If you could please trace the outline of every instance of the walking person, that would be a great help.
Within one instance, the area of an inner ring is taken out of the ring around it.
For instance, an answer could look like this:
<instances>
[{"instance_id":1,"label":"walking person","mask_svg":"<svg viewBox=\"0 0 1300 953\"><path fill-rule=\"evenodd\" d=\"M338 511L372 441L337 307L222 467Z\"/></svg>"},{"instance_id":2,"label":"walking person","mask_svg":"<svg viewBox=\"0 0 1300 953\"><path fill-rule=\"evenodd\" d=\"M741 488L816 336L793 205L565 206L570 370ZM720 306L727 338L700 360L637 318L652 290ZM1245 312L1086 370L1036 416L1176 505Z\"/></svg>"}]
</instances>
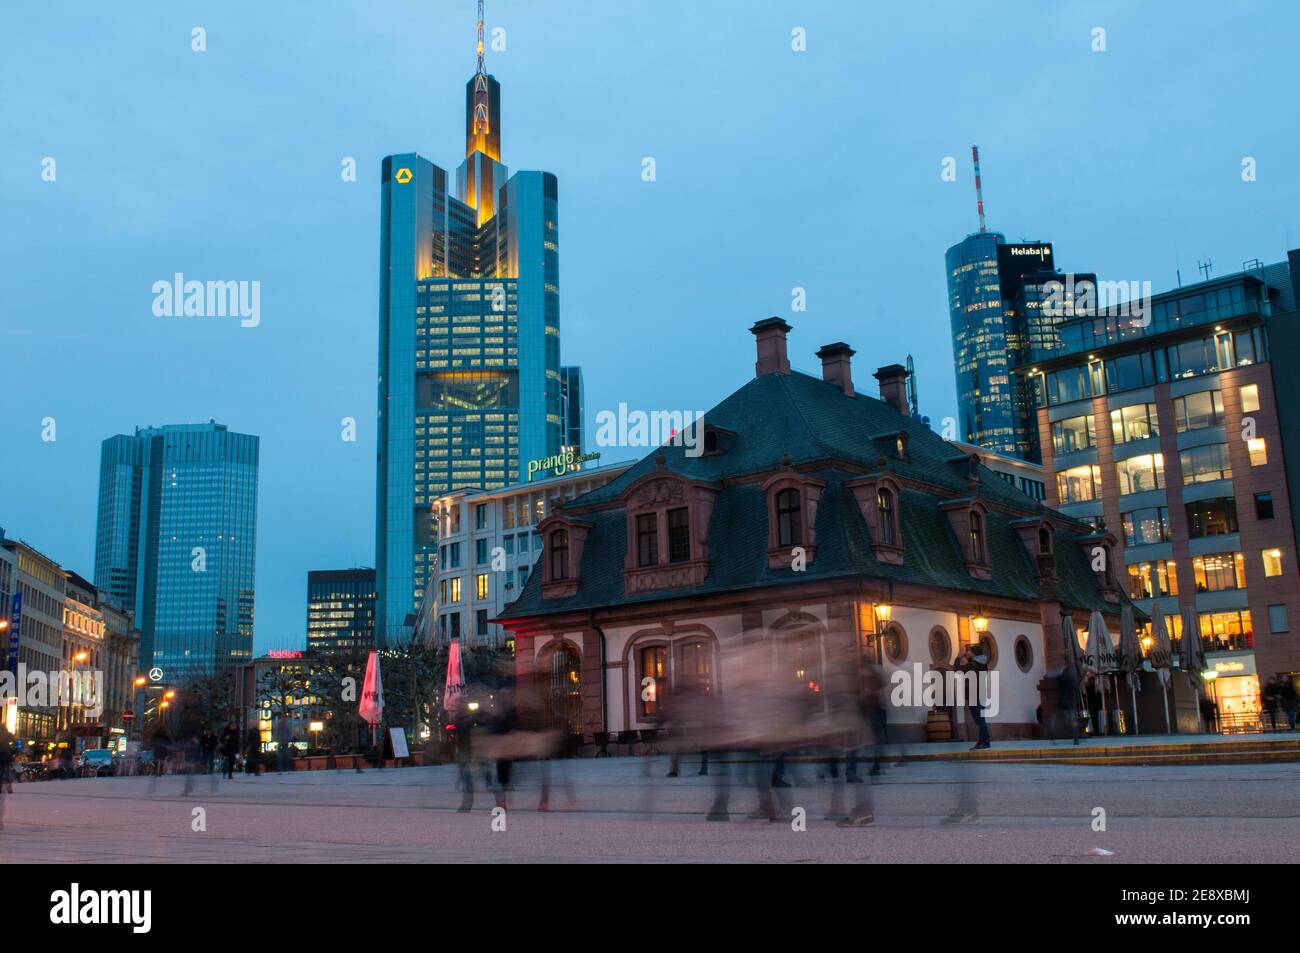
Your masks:
<instances>
[{"instance_id":1,"label":"walking person","mask_svg":"<svg viewBox=\"0 0 1300 953\"><path fill-rule=\"evenodd\" d=\"M1277 714L1279 706L1281 690L1279 676L1274 675L1264 686L1262 693L1262 707L1264 712L1268 717L1270 730L1277 731Z\"/></svg>"},{"instance_id":2,"label":"walking person","mask_svg":"<svg viewBox=\"0 0 1300 953\"><path fill-rule=\"evenodd\" d=\"M223 730L219 739L219 746L222 757L222 769L223 775L226 779L233 780L236 759L239 749L239 730L236 722L232 719Z\"/></svg>"},{"instance_id":3,"label":"walking person","mask_svg":"<svg viewBox=\"0 0 1300 953\"><path fill-rule=\"evenodd\" d=\"M968 703L969 711L978 728L978 741L970 750L987 749L991 747L989 728L983 713L983 694L986 690L989 658L983 645L978 643L965 647L956 660L955 668L964 674L974 674L973 687L967 679L967 686L971 693Z\"/></svg>"},{"instance_id":4,"label":"walking person","mask_svg":"<svg viewBox=\"0 0 1300 953\"><path fill-rule=\"evenodd\" d=\"M1300 707L1300 693L1297 693L1293 677L1289 675L1279 675L1280 682L1279 687L1279 703L1286 717L1289 730L1294 731L1297 725L1297 711Z\"/></svg>"},{"instance_id":5,"label":"walking person","mask_svg":"<svg viewBox=\"0 0 1300 953\"><path fill-rule=\"evenodd\" d=\"M218 739L209 726L205 726L200 738L201 760L201 774L212 774L214 757L218 744Z\"/></svg>"},{"instance_id":6,"label":"walking person","mask_svg":"<svg viewBox=\"0 0 1300 953\"><path fill-rule=\"evenodd\" d=\"M245 758L244 769L246 774L257 776L261 752L261 741L260 734L257 728L250 728L245 739Z\"/></svg>"},{"instance_id":7,"label":"walking person","mask_svg":"<svg viewBox=\"0 0 1300 953\"><path fill-rule=\"evenodd\" d=\"M1057 713L1059 719L1064 719L1066 724L1060 727L1068 729L1074 745L1079 745L1078 690L1078 683L1076 675L1070 665L1066 663L1057 677Z\"/></svg>"}]
</instances>

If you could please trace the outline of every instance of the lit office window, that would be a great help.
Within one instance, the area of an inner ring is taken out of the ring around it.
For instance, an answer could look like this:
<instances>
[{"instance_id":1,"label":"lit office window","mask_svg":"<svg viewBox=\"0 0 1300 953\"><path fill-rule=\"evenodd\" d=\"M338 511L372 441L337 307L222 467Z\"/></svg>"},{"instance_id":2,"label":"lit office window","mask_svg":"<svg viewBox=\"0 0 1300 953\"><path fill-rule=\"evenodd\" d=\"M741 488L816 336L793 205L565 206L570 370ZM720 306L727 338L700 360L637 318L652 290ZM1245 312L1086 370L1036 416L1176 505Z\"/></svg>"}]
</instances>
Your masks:
<instances>
[{"instance_id":1,"label":"lit office window","mask_svg":"<svg viewBox=\"0 0 1300 953\"><path fill-rule=\"evenodd\" d=\"M1266 577L1274 577L1281 576L1283 572L1282 563L1282 553L1280 549L1276 548L1262 550L1262 557L1264 568L1264 573Z\"/></svg>"}]
</instances>

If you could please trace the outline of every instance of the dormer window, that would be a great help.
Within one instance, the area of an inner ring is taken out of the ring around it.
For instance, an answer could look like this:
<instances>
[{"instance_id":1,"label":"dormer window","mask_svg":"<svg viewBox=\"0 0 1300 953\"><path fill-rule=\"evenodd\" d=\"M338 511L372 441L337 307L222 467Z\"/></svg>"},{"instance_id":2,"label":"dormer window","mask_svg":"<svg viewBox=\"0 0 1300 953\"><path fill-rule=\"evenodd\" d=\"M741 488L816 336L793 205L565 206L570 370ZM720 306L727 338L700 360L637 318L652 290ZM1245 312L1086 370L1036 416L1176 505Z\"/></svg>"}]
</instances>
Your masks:
<instances>
[{"instance_id":1,"label":"dormer window","mask_svg":"<svg viewBox=\"0 0 1300 953\"><path fill-rule=\"evenodd\" d=\"M542 562L542 595L544 599L571 596L577 593L580 582L579 578L583 547L592 524L584 520L562 515L551 515L538 525L538 538L545 543ZM521 588L525 581L524 569L520 567L520 582Z\"/></svg>"},{"instance_id":2,"label":"dormer window","mask_svg":"<svg viewBox=\"0 0 1300 953\"><path fill-rule=\"evenodd\" d=\"M653 513L639 515L636 521L637 567L647 567L656 565L658 561L658 547L657 514Z\"/></svg>"},{"instance_id":3,"label":"dormer window","mask_svg":"<svg viewBox=\"0 0 1300 953\"><path fill-rule=\"evenodd\" d=\"M886 487L881 487L877 493L877 507L880 544L888 546L897 546L898 530L896 522L897 517L894 492Z\"/></svg>"},{"instance_id":4,"label":"dormer window","mask_svg":"<svg viewBox=\"0 0 1300 953\"><path fill-rule=\"evenodd\" d=\"M676 563L689 561L691 554L690 549L689 510L685 507L669 509L667 513L668 533L668 562Z\"/></svg>"},{"instance_id":5,"label":"dormer window","mask_svg":"<svg viewBox=\"0 0 1300 953\"><path fill-rule=\"evenodd\" d=\"M866 528L873 554L882 562L894 565L904 564L903 538L900 523L901 490L898 482L888 473L878 473L848 481L845 485L853 493Z\"/></svg>"},{"instance_id":6,"label":"dormer window","mask_svg":"<svg viewBox=\"0 0 1300 953\"><path fill-rule=\"evenodd\" d=\"M1052 540L1050 530L1045 526L1040 528L1038 533L1039 545L1039 553L1043 555L1050 555L1052 552Z\"/></svg>"},{"instance_id":7,"label":"dormer window","mask_svg":"<svg viewBox=\"0 0 1300 953\"><path fill-rule=\"evenodd\" d=\"M777 542L780 547L792 547L802 543L802 525L800 513L801 495L796 488L787 488L776 493Z\"/></svg>"},{"instance_id":8,"label":"dormer window","mask_svg":"<svg viewBox=\"0 0 1300 953\"><path fill-rule=\"evenodd\" d=\"M987 563L983 516L979 512L972 510L969 516L970 548L970 556L972 561L978 563Z\"/></svg>"},{"instance_id":9,"label":"dormer window","mask_svg":"<svg viewBox=\"0 0 1300 953\"><path fill-rule=\"evenodd\" d=\"M967 572L974 578L988 580L992 578L992 569L989 556L987 507L977 498L967 497L941 504L939 508L946 516L960 549Z\"/></svg>"},{"instance_id":10,"label":"dormer window","mask_svg":"<svg viewBox=\"0 0 1300 953\"><path fill-rule=\"evenodd\" d=\"M662 455L657 459L657 469L632 483L623 493L626 510L626 537L628 542L623 565L625 592L632 593L658 591L699 585L707 574L709 562L708 530L714 501L720 486L703 481L694 481L667 470Z\"/></svg>"},{"instance_id":11,"label":"dormer window","mask_svg":"<svg viewBox=\"0 0 1300 953\"><path fill-rule=\"evenodd\" d=\"M561 529L553 532L550 537L550 578L556 581L569 579L569 535L567 531Z\"/></svg>"},{"instance_id":12,"label":"dormer window","mask_svg":"<svg viewBox=\"0 0 1300 953\"><path fill-rule=\"evenodd\" d=\"M792 468L787 459L782 461L782 469L763 483L762 489L766 497L768 524L768 566L773 569L804 568L816 558L816 527L817 511L825 481L808 476Z\"/></svg>"}]
</instances>

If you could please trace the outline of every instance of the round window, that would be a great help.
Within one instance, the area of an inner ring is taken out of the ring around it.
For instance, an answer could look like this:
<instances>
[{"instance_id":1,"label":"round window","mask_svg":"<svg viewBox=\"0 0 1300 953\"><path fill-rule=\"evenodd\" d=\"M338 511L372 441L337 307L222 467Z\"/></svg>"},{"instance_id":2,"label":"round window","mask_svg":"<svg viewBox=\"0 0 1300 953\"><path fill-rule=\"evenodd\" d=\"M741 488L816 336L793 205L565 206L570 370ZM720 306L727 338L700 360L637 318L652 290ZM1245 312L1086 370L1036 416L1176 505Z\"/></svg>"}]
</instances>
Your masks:
<instances>
[{"instance_id":1,"label":"round window","mask_svg":"<svg viewBox=\"0 0 1300 953\"><path fill-rule=\"evenodd\" d=\"M908 646L906 633L901 627L895 623L888 628L883 637L884 656L893 664L901 664L906 660L908 652Z\"/></svg>"},{"instance_id":2,"label":"round window","mask_svg":"<svg viewBox=\"0 0 1300 953\"><path fill-rule=\"evenodd\" d=\"M1033 651L1031 643L1026 636L1021 635L1016 638L1013 649L1013 652L1017 666L1024 672L1028 672L1033 664Z\"/></svg>"},{"instance_id":3,"label":"round window","mask_svg":"<svg viewBox=\"0 0 1300 953\"><path fill-rule=\"evenodd\" d=\"M983 653L988 659L987 666L990 671L997 666L998 660L998 649L996 641L991 633L987 633L980 637L979 643L983 649Z\"/></svg>"},{"instance_id":4,"label":"round window","mask_svg":"<svg viewBox=\"0 0 1300 953\"><path fill-rule=\"evenodd\" d=\"M930 632L928 646L932 664L939 665L946 665L952 660L952 649L950 637L944 628L935 626Z\"/></svg>"}]
</instances>

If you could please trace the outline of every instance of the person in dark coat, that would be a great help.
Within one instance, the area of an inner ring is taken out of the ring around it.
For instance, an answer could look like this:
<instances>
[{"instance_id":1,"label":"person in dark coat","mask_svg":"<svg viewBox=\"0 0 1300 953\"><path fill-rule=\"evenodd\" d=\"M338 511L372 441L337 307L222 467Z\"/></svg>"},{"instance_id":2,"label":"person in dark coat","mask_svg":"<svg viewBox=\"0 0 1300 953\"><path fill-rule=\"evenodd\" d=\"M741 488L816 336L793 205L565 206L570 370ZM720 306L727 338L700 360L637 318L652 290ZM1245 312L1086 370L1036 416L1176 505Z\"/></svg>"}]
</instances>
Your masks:
<instances>
[{"instance_id":1,"label":"person in dark coat","mask_svg":"<svg viewBox=\"0 0 1300 953\"><path fill-rule=\"evenodd\" d=\"M1079 745L1079 715L1078 680L1072 667L1066 663L1057 677L1057 705L1058 717L1067 723L1061 727L1068 729L1074 745Z\"/></svg>"},{"instance_id":2,"label":"person in dark coat","mask_svg":"<svg viewBox=\"0 0 1300 953\"><path fill-rule=\"evenodd\" d=\"M223 730L219 739L219 747L222 758L222 773L225 778L233 780L236 759L239 749L239 730L236 722L232 719Z\"/></svg>"},{"instance_id":3,"label":"person in dark coat","mask_svg":"<svg viewBox=\"0 0 1300 953\"><path fill-rule=\"evenodd\" d=\"M956 660L955 668L962 673L971 673L975 675L975 688L972 696L968 701L968 707L972 718L975 722L978 730L978 740L971 750L989 749L991 745L989 729L983 713L981 691L986 690L989 658L983 645L977 643L965 647Z\"/></svg>"},{"instance_id":4,"label":"person in dark coat","mask_svg":"<svg viewBox=\"0 0 1300 953\"><path fill-rule=\"evenodd\" d=\"M1297 711L1300 707L1300 693L1297 693L1293 677L1289 675L1280 675L1279 703L1286 716L1288 724L1290 730L1295 731L1297 724Z\"/></svg>"},{"instance_id":5,"label":"person in dark coat","mask_svg":"<svg viewBox=\"0 0 1300 953\"><path fill-rule=\"evenodd\" d=\"M200 771L204 774L211 774L214 757L218 744L218 739L209 726L205 726L200 738L201 760Z\"/></svg>"},{"instance_id":6,"label":"person in dark coat","mask_svg":"<svg viewBox=\"0 0 1300 953\"><path fill-rule=\"evenodd\" d=\"M261 752L261 739L259 731L255 728L250 728L245 738L245 773L256 776Z\"/></svg>"}]
</instances>

